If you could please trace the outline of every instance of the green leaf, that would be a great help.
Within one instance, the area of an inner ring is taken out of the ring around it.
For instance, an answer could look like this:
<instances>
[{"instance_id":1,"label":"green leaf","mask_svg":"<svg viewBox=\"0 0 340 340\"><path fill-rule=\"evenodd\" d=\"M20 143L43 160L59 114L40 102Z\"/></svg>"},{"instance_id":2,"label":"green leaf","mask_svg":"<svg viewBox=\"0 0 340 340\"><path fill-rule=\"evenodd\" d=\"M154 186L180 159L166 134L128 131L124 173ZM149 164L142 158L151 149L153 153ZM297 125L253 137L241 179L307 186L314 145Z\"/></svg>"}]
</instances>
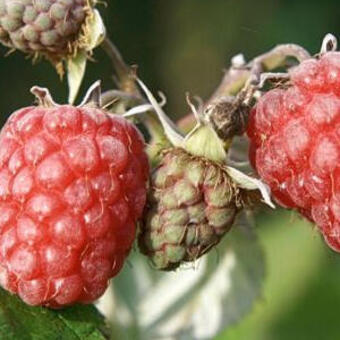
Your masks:
<instances>
[{"instance_id":1,"label":"green leaf","mask_svg":"<svg viewBox=\"0 0 340 340\"><path fill-rule=\"evenodd\" d=\"M126 266L121 275L114 280L114 293L110 300L115 302L115 306L102 311L108 314L115 327L115 334L119 334L119 338L123 340L132 338L137 340L166 337L168 339L210 339L229 326L241 319L251 308L255 300L260 296L265 269L263 253L249 221L244 214L231 232L227 235L216 249L193 264L186 265L176 272L160 273L153 269L144 257L134 255L132 267Z\"/></svg>"},{"instance_id":2,"label":"green leaf","mask_svg":"<svg viewBox=\"0 0 340 340\"><path fill-rule=\"evenodd\" d=\"M69 98L68 100L70 104L73 104L76 98L80 88L82 81L84 77L86 68L87 60L87 55L85 51L79 51L76 56L68 60L67 63L68 82L69 88Z\"/></svg>"},{"instance_id":3,"label":"green leaf","mask_svg":"<svg viewBox=\"0 0 340 340\"><path fill-rule=\"evenodd\" d=\"M61 310L52 310L41 307L31 307L22 302L19 298L8 293L0 288L0 339L3 340L60 340L64 339L71 340L103 340L108 339L106 326L104 319L94 306L89 305L85 306L77 306L71 307Z\"/></svg>"}]
</instances>

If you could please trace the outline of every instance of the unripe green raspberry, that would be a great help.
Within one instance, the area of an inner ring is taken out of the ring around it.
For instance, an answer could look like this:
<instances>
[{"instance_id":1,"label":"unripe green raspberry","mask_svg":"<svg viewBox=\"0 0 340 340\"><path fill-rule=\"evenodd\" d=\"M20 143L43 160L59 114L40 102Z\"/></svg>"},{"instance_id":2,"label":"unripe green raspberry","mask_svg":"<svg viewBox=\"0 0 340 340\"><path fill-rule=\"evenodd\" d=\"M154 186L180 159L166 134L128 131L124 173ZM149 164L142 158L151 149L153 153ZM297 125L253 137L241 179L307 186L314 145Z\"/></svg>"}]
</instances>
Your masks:
<instances>
[{"instance_id":1,"label":"unripe green raspberry","mask_svg":"<svg viewBox=\"0 0 340 340\"><path fill-rule=\"evenodd\" d=\"M139 244L141 251L149 257L157 269L170 270L177 268L183 261L193 261L207 252L220 241L223 235L229 231L232 226L236 216L243 206L242 193L221 165L202 157L193 156L180 147L164 151L162 163L154 171L144 222L139 237Z\"/></svg>"},{"instance_id":2,"label":"unripe green raspberry","mask_svg":"<svg viewBox=\"0 0 340 340\"><path fill-rule=\"evenodd\" d=\"M156 268L160 270L171 270L175 269L185 262L194 261L212 249L233 226L236 216L243 208L262 200L273 208L268 188L261 182L228 165L229 158L227 153L231 144L231 140L222 141L202 111L197 111L188 97L188 102L192 109L197 121L196 126L184 137L163 111L152 94L141 80L137 80L154 109L164 130L165 135L173 147L165 149L158 154L159 165L154 169L143 221L140 225L140 230L138 239L140 251L150 258ZM158 131L153 137L153 143L158 142L161 147L165 148L163 137L159 138Z\"/></svg>"},{"instance_id":3,"label":"unripe green raspberry","mask_svg":"<svg viewBox=\"0 0 340 340\"><path fill-rule=\"evenodd\" d=\"M16 49L35 56L43 55L55 63L57 63L64 58L74 54L83 42L86 29L87 18L91 15L92 11L91 5L92 1L88 0L0 0L0 42L11 49Z\"/></svg>"}]
</instances>

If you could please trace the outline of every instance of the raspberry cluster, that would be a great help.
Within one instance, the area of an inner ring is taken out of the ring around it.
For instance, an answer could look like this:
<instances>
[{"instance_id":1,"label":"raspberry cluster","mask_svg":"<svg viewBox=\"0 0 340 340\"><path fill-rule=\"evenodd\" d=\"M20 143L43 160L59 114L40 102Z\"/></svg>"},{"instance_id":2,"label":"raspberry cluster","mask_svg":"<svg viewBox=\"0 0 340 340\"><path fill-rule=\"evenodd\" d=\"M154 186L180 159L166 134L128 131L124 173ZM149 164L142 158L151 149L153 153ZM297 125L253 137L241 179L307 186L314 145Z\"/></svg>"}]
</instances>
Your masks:
<instances>
[{"instance_id":1,"label":"raspberry cluster","mask_svg":"<svg viewBox=\"0 0 340 340\"><path fill-rule=\"evenodd\" d=\"M109 279L119 272L134 240L136 220L141 216L146 198L146 183L148 175L148 162L144 149L143 139L134 126L122 118L106 114L103 110L91 107L56 106L51 108L31 107L20 110L12 115L2 130L0 137L0 283L5 289L18 294L27 304L57 307L78 302L87 303L101 296L107 287Z\"/></svg>"},{"instance_id":2,"label":"raspberry cluster","mask_svg":"<svg viewBox=\"0 0 340 340\"><path fill-rule=\"evenodd\" d=\"M340 52L329 52L317 59L308 59L290 71L291 82L288 88L279 88L271 90L262 97L251 113L248 129L248 135L250 139L250 158L253 165L262 179L270 185L274 198L283 206L297 209L306 217L317 224L329 245L336 251L340 252L340 81Z\"/></svg>"}]
</instances>

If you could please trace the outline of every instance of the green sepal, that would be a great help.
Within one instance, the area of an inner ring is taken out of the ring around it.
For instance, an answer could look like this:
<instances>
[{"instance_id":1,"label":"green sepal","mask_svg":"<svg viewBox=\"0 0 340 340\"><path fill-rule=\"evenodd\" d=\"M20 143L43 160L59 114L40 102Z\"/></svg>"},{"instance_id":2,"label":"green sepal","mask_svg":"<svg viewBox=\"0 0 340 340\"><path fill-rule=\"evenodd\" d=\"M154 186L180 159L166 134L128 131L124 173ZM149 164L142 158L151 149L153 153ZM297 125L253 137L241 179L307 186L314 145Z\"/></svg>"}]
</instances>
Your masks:
<instances>
[{"instance_id":1,"label":"green sepal","mask_svg":"<svg viewBox=\"0 0 340 340\"><path fill-rule=\"evenodd\" d=\"M68 59L67 64L67 71L69 90L69 96L68 100L69 104L73 104L77 96L82 82L84 77L86 68L87 60L87 53L84 51L79 51L75 57Z\"/></svg>"},{"instance_id":2,"label":"green sepal","mask_svg":"<svg viewBox=\"0 0 340 340\"><path fill-rule=\"evenodd\" d=\"M227 157L225 146L223 142L217 135L213 128L208 125L198 125L185 139L183 147L188 152L193 155L203 157L215 162L223 163L226 161Z\"/></svg>"}]
</instances>

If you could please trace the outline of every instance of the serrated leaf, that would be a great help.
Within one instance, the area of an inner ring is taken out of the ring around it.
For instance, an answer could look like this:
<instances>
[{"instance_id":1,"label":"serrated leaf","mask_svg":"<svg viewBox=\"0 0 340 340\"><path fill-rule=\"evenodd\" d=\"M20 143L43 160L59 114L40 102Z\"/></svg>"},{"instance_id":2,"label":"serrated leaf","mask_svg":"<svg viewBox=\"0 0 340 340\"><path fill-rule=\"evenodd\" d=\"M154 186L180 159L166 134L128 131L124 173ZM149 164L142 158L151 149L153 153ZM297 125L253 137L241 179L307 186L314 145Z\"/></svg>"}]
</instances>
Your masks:
<instances>
[{"instance_id":1,"label":"serrated leaf","mask_svg":"<svg viewBox=\"0 0 340 340\"><path fill-rule=\"evenodd\" d=\"M0 340L44 340L42 339L56 340L64 339L71 340L102 340L109 339L104 319L94 306L76 306L67 308L63 310L52 310L41 307L31 307L22 302L19 298L8 293L0 288Z\"/></svg>"},{"instance_id":2,"label":"serrated leaf","mask_svg":"<svg viewBox=\"0 0 340 340\"><path fill-rule=\"evenodd\" d=\"M255 299L259 297L264 276L264 262L262 250L253 231L246 220L242 219L237 225L223 240L219 246L194 264L188 265L175 272L161 273L151 268L146 259L135 255L132 267L125 267L124 271L114 282L114 295L107 298L115 301L115 305L110 311L103 309L109 315L115 326L115 333L122 335L119 339L128 339L132 338L137 340L152 339L210 339L224 329L236 322L250 310Z\"/></svg>"},{"instance_id":3,"label":"serrated leaf","mask_svg":"<svg viewBox=\"0 0 340 340\"><path fill-rule=\"evenodd\" d=\"M91 52L94 48L101 44L105 37L106 33L106 29L102 18L98 10L94 9L92 14L87 23L86 48L85 46L86 51L87 51Z\"/></svg>"},{"instance_id":4,"label":"serrated leaf","mask_svg":"<svg viewBox=\"0 0 340 340\"><path fill-rule=\"evenodd\" d=\"M82 81L84 77L86 68L87 60L87 54L83 51L79 51L76 56L68 60L67 65L68 76L69 96L68 100L70 104L73 104L76 98L80 88Z\"/></svg>"}]
</instances>

